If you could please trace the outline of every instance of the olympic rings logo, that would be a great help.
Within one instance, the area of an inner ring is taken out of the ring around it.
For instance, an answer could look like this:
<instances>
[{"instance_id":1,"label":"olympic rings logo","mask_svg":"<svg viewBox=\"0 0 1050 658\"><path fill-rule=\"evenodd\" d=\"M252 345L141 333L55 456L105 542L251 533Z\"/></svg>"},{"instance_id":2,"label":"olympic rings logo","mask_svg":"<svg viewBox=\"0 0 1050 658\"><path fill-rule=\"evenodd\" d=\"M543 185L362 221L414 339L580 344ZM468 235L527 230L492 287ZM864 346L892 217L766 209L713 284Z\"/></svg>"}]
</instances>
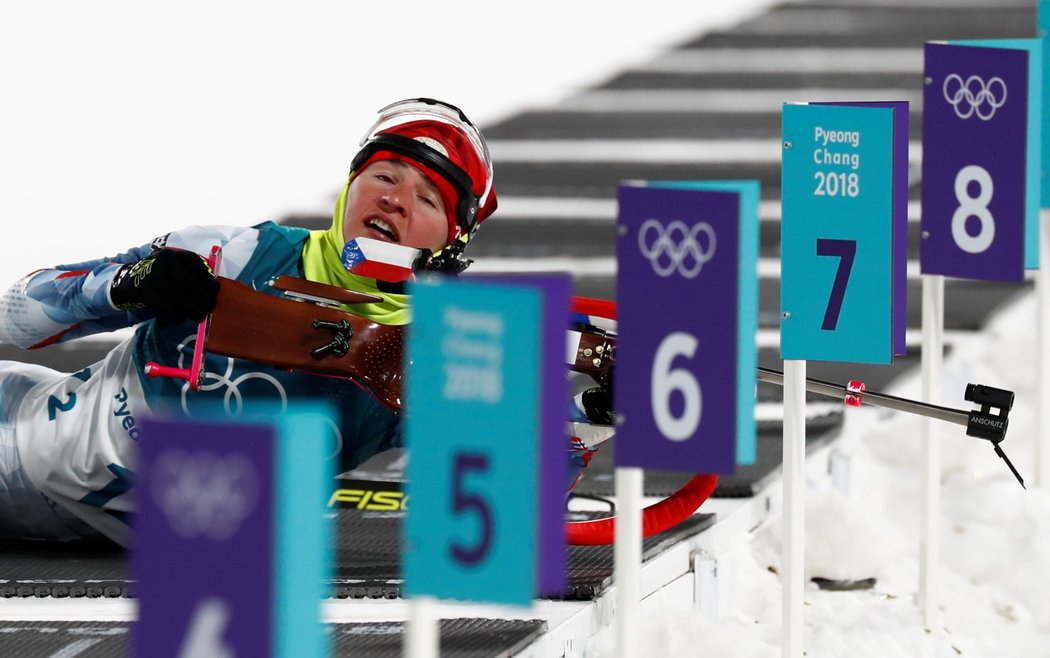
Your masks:
<instances>
[{"instance_id":1,"label":"olympic rings logo","mask_svg":"<svg viewBox=\"0 0 1050 658\"><path fill-rule=\"evenodd\" d=\"M961 119L966 119L975 114L982 120L986 121L991 120L997 110L1005 104L1007 96L1007 88L1005 82L998 76L990 78L987 82L977 75L971 75L965 81L958 74L951 74L945 78L942 89L945 100L952 106L957 116Z\"/></svg>"},{"instance_id":2,"label":"olympic rings logo","mask_svg":"<svg viewBox=\"0 0 1050 658\"><path fill-rule=\"evenodd\" d=\"M662 277L667 277L676 272L688 280L697 277L704 266L714 255L716 248L716 236L713 227L705 222L697 223L691 227L678 219L669 223L666 228L656 219L649 219L642 224L638 236L639 248L643 256L649 260L655 273ZM701 234L707 238L702 241Z\"/></svg>"},{"instance_id":3,"label":"olympic rings logo","mask_svg":"<svg viewBox=\"0 0 1050 658\"><path fill-rule=\"evenodd\" d=\"M240 386L253 379L265 382L272 386L281 402L280 408L282 412L287 410L288 396L281 382L271 375L256 371L244 373L234 379L232 377L236 361L232 358L227 356L225 371L221 373L205 371L204 382L196 393L223 390L223 406L225 414L238 417L244 411L245 399ZM182 368L188 367L185 361L192 358L195 335L190 335L178 346L179 358L178 366ZM191 391L188 381L181 387L181 401L183 410L187 415L191 415L188 398Z\"/></svg>"},{"instance_id":4,"label":"olympic rings logo","mask_svg":"<svg viewBox=\"0 0 1050 658\"><path fill-rule=\"evenodd\" d=\"M221 373L206 371L203 383L196 392L192 393L188 382L183 383L180 393L182 410L188 417L193 415L190 408L190 395L199 395L206 392L223 390L223 409L225 414L232 417L240 416L244 409L246 396L241 392L241 385L252 380L259 380L272 386L280 401L280 412L288 411L288 394L281 382L271 375L256 371L246 372L231 380L236 362L233 358L227 356L225 370ZM178 365L182 368L186 367L185 359L192 359L196 334L190 334L178 346ZM331 428L334 446L328 458L338 456L342 449L344 440L340 429L333 419L325 418L327 425Z\"/></svg>"},{"instance_id":5,"label":"olympic rings logo","mask_svg":"<svg viewBox=\"0 0 1050 658\"><path fill-rule=\"evenodd\" d=\"M256 508L260 491L259 475L253 463L241 453L231 453L223 456L207 451L189 453L177 448L169 448L160 454L153 465L149 479L152 498L167 518L170 528L179 536L188 539L203 537L219 542L227 540L237 533L243 522Z\"/></svg>"}]
</instances>

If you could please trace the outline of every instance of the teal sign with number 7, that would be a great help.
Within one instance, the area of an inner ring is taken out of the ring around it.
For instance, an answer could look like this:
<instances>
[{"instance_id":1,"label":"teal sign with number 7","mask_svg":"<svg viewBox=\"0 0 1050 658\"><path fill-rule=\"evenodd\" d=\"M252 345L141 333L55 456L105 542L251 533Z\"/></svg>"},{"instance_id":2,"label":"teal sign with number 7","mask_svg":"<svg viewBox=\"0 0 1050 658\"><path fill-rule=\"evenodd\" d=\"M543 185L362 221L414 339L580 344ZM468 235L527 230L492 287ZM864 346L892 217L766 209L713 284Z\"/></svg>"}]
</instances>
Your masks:
<instances>
[{"instance_id":1,"label":"teal sign with number 7","mask_svg":"<svg viewBox=\"0 0 1050 658\"><path fill-rule=\"evenodd\" d=\"M905 265L894 249L895 211L895 184L901 188L900 167L906 165L906 153L895 153L895 114L894 107L820 104L785 105L783 117L781 323L781 357L787 359L835 361L889 364L895 351L894 287L903 295L899 268ZM903 323L903 313L898 313L897 322Z\"/></svg>"}]
</instances>

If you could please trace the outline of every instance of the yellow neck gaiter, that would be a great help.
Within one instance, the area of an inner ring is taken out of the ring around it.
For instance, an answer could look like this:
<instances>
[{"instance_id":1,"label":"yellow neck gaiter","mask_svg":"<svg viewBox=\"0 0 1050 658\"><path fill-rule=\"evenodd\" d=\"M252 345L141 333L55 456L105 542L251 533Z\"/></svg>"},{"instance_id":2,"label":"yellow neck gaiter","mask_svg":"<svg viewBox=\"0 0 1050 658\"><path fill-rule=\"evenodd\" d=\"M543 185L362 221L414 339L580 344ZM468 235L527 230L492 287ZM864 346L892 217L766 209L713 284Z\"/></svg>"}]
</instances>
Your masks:
<instances>
[{"instance_id":1,"label":"yellow neck gaiter","mask_svg":"<svg viewBox=\"0 0 1050 658\"><path fill-rule=\"evenodd\" d=\"M311 231L302 254L304 270L308 280L383 297L383 301L379 302L342 305L345 310L360 315L380 324L393 325L402 325L410 323L409 295L380 292L375 279L360 276L348 272L343 265L341 256L345 241L343 237L343 222L349 186L349 180L340 193L335 206L332 225L326 230Z\"/></svg>"}]
</instances>

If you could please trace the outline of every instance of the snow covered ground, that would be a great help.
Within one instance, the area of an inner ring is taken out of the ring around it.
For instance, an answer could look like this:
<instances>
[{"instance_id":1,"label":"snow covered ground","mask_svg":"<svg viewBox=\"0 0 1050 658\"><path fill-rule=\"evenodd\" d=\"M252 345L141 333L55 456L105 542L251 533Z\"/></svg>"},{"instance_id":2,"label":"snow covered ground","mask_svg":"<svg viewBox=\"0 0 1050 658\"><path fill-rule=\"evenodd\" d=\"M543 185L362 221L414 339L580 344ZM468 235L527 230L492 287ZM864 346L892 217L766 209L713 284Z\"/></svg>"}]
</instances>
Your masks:
<instances>
[{"instance_id":1,"label":"snow covered ground","mask_svg":"<svg viewBox=\"0 0 1050 658\"><path fill-rule=\"evenodd\" d=\"M1032 658L1050 656L1050 490L1033 487L1036 377L1032 360L1037 350L1035 295L1024 296L1004 307L983 332L958 347L944 365L945 406L962 409L972 408L962 397L966 383L980 383L1015 391L1016 396L1004 449L1030 487L1024 491L987 442L965 437L962 426L943 424L940 624L926 631L917 602L921 497L921 420L917 416L867 407L849 412L839 446L851 454L852 474L849 497L828 486L810 486L806 514L806 572L803 644L807 658L958 658ZM703 655L724 658L771 658L780 655L781 592L777 572L780 562L779 517L757 532L744 554L731 561L733 606L716 623L691 610L645 620L647 656ZM823 591L807 580L814 576L842 579L878 578L873 590ZM885 393L918 399L920 388L918 372ZM610 656L612 633L602 632L589 656Z\"/></svg>"}]
</instances>

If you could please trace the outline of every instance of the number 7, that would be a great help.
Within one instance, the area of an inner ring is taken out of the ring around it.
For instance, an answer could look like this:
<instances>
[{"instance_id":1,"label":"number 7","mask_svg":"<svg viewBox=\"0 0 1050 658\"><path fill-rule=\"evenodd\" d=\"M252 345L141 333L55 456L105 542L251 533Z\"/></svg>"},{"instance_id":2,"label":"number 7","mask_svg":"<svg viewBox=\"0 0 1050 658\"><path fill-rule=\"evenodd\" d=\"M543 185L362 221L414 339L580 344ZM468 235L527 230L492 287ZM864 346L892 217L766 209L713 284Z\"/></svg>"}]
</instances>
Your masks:
<instances>
[{"instance_id":1,"label":"number 7","mask_svg":"<svg viewBox=\"0 0 1050 658\"><path fill-rule=\"evenodd\" d=\"M817 239L817 256L834 256L840 259L834 282L831 291L821 329L832 331L836 329L846 288L848 283L856 252L856 240L829 239Z\"/></svg>"}]
</instances>

